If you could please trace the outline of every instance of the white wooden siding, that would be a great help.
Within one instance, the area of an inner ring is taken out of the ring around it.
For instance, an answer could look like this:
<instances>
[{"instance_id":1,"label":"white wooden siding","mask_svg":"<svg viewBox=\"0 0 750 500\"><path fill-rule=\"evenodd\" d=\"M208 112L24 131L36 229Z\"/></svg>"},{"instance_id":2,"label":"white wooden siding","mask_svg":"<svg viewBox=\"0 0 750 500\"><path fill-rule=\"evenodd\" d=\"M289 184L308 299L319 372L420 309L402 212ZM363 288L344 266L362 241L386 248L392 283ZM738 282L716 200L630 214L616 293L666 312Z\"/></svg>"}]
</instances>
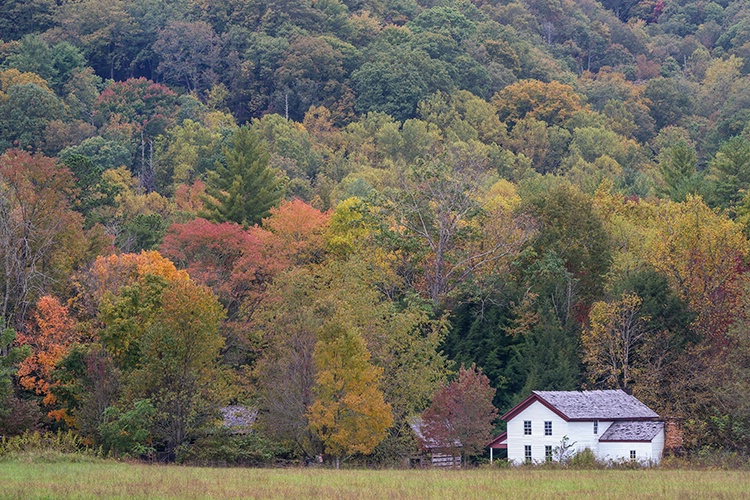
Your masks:
<instances>
[{"instance_id":1,"label":"white wooden siding","mask_svg":"<svg viewBox=\"0 0 750 500\"><path fill-rule=\"evenodd\" d=\"M507 445L508 459L517 464L525 463L525 445L532 445L532 461L542 463L545 459L545 446L550 445L554 448L559 446L563 436L568 435L570 438L567 422L541 403L535 401L507 423ZM552 436L544 436L544 421L552 421ZM527 419L532 422L532 435L524 435L524 423Z\"/></svg>"},{"instance_id":2,"label":"white wooden siding","mask_svg":"<svg viewBox=\"0 0 750 500\"><path fill-rule=\"evenodd\" d=\"M651 454L651 461L656 464L660 462L662 455L665 443L665 431L663 427L662 429L652 441L651 443L652 447Z\"/></svg>"},{"instance_id":3,"label":"white wooden siding","mask_svg":"<svg viewBox=\"0 0 750 500\"><path fill-rule=\"evenodd\" d=\"M651 442L642 443L630 442L598 442L600 438L614 422L599 420L597 434L593 434L593 421L583 421L567 422L540 402L536 401L507 422L507 450L509 462L521 465L525 460L525 445L532 445L532 462L539 463L545 461L545 446L559 447L564 436L568 436L568 443L574 446L570 449L578 452L586 448L591 449L600 460L630 460L630 450L636 450L636 461L656 463L660 461L664 443L664 433L663 429ZM552 421L552 436L544 436L544 421ZM532 435L524 435L524 424L527 420L531 421Z\"/></svg>"},{"instance_id":4,"label":"white wooden siding","mask_svg":"<svg viewBox=\"0 0 750 500\"><path fill-rule=\"evenodd\" d=\"M590 449L596 453L599 445L599 439L613 423L612 421L599 421L597 434L594 434L593 429L594 428L593 421L578 421L574 422L568 422L569 433L568 435L570 443L575 443L574 448L576 452L581 451L586 448Z\"/></svg>"}]
</instances>

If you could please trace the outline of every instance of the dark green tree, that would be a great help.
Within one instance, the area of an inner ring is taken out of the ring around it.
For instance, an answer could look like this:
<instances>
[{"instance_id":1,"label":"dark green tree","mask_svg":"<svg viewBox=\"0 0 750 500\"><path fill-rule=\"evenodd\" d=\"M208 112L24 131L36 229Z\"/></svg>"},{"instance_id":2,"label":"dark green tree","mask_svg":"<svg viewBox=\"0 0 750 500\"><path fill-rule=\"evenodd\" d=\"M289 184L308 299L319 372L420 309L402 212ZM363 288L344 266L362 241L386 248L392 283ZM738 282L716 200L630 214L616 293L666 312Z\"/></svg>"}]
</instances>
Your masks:
<instances>
[{"instance_id":1,"label":"dark green tree","mask_svg":"<svg viewBox=\"0 0 750 500\"><path fill-rule=\"evenodd\" d=\"M674 201L679 202L684 201L688 195L696 194L700 186L702 176L696 170L697 161L695 149L684 141L681 141L668 148L667 154L665 160L659 163L659 171L664 182L659 194L665 195Z\"/></svg>"},{"instance_id":2,"label":"dark green tree","mask_svg":"<svg viewBox=\"0 0 750 500\"><path fill-rule=\"evenodd\" d=\"M30 354L28 346L21 348L11 348L16 336L14 329L6 328L0 332L0 404L0 422L6 415L8 409L6 403L6 399L12 395L13 390L11 376L15 374L17 364Z\"/></svg>"},{"instance_id":3,"label":"dark green tree","mask_svg":"<svg viewBox=\"0 0 750 500\"><path fill-rule=\"evenodd\" d=\"M250 129L243 127L238 129L231 141L231 146L224 149L225 163L217 162L215 169L208 173L207 196L205 200L206 211L204 215L207 219L221 223L231 221L247 226L258 223L270 214L269 210L280 201L284 193L284 184L278 173L268 165L269 156L265 147Z\"/></svg>"},{"instance_id":4,"label":"dark green tree","mask_svg":"<svg viewBox=\"0 0 750 500\"><path fill-rule=\"evenodd\" d=\"M746 191L750 186L750 142L742 137L738 136L732 138L723 144L710 165L710 171L713 182L712 197L715 204L722 207L727 208L734 206L741 202Z\"/></svg>"}]
</instances>

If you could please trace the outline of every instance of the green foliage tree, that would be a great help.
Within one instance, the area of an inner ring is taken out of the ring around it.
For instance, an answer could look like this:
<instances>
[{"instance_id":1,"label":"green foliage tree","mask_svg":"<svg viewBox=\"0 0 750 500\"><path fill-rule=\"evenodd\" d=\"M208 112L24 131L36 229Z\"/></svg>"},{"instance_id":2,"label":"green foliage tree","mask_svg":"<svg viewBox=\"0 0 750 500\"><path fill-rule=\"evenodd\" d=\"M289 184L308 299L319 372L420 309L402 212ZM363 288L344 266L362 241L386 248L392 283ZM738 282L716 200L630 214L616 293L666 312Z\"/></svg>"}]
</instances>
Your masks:
<instances>
[{"instance_id":1,"label":"green foliage tree","mask_svg":"<svg viewBox=\"0 0 750 500\"><path fill-rule=\"evenodd\" d=\"M206 218L219 223L230 221L247 226L256 224L269 215L269 210L279 202L283 195L284 185L277 172L268 166L268 153L255 134L249 128L243 127L238 129L231 141L231 147L224 148L225 164L217 162L215 169L208 174L207 198L205 200Z\"/></svg>"},{"instance_id":2,"label":"green foliage tree","mask_svg":"<svg viewBox=\"0 0 750 500\"><path fill-rule=\"evenodd\" d=\"M683 140L661 152L664 159L658 166L664 185L659 192L674 201L684 201L688 195L695 195L700 188L702 177L696 170L697 160L695 150Z\"/></svg>"},{"instance_id":3,"label":"green foliage tree","mask_svg":"<svg viewBox=\"0 0 750 500\"><path fill-rule=\"evenodd\" d=\"M24 35L37 31L42 31L53 26L55 21L54 12L56 5L54 0L9 0L0 4L0 33L3 33L3 39L7 41L20 39Z\"/></svg>"},{"instance_id":4,"label":"green foliage tree","mask_svg":"<svg viewBox=\"0 0 750 500\"><path fill-rule=\"evenodd\" d=\"M598 215L592 208L589 197L567 182L543 178L538 181L528 183L522 193L522 203L540 223L541 227L532 245L539 257L544 258L549 255L561 260L571 279L562 287L569 292L562 294L568 298L562 303L558 302L556 308L559 312L566 311L572 313L571 307L564 308L561 304L570 303L572 286L580 287L580 299L589 300L599 295L603 284L602 279L609 267L611 258L607 234ZM565 325L570 318L560 314L561 323Z\"/></svg>"},{"instance_id":5,"label":"green foliage tree","mask_svg":"<svg viewBox=\"0 0 750 500\"><path fill-rule=\"evenodd\" d=\"M710 176L713 183L709 198L717 205L727 209L737 206L742 200L750 185L750 141L742 137L738 136L730 139L722 145L710 165Z\"/></svg>"},{"instance_id":6,"label":"green foliage tree","mask_svg":"<svg viewBox=\"0 0 750 500\"><path fill-rule=\"evenodd\" d=\"M210 289L185 280L175 280L162 292L161 305L140 341L141 358L137 369L133 372L129 388L133 397L150 399L156 410L152 432L155 441L162 444L166 453L171 456L181 451L181 447L196 436L196 432L217 417L220 405L225 402L228 395L225 374L219 363L219 355L224 341L218 331L225 312Z\"/></svg>"},{"instance_id":7,"label":"green foliage tree","mask_svg":"<svg viewBox=\"0 0 750 500\"><path fill-rule=\"evenodd\" d=\"M0 333L0 432L7 431L11 424L5 420L11 416L13 408L11 401L16 399L14 392L12 377L16 374L18 364L31 354L29 346L17 347L11 347L16 337L15 331L10 328L4 328Z\"/></svg>"}]
</instances>

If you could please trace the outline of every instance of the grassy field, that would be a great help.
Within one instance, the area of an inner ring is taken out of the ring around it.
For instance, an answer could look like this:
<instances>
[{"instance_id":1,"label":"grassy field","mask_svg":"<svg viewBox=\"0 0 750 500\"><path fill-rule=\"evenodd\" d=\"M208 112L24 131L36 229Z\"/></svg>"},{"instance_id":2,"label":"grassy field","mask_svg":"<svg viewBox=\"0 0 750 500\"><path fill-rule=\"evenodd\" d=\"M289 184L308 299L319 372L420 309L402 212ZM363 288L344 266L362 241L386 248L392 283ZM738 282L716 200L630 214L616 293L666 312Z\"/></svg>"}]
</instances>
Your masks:
<instances>
[{"instance_id":1,"label":"grassy field","mask_svg":"<svg viewBox=\"0 0 750 500\"><path fill-rule=\"evenodd\" d=\"M371 498L398 499L438 498L442 499L497 498L623 498L631 499L652 498L750 498L750 473L737 471L699 470L604 470L580 471L569 470L485 469L448 471L430 470L344 470L338 471L323 469L217 469L192 467L136 465L111 462L89 463L48 463L0 462L0 498L129 498Z\"/></svg>"}]
</instances>

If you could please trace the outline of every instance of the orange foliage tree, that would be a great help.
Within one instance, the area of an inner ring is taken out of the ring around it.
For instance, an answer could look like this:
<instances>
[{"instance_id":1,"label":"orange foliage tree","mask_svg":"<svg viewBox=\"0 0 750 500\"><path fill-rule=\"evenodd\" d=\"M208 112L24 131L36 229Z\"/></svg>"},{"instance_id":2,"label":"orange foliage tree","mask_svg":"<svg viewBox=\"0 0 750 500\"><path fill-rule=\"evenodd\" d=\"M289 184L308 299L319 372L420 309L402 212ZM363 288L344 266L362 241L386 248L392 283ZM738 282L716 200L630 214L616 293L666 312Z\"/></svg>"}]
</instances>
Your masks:
<instances>
[{"instance_id":1,"label":"orange foliage tree","mask_svg":"<svg viewBox=\"0 0 750 500\"><path fill-rule=\"evenodd\" d=\"M76 322L69 314L68 308L62 305L56 297L44 296L39 299L34 317L35 325L26 333L19 334L18 341L20 345L29 345L32 353L20 364L17 374L21 386L28 390L33 390L38 394L44 396L44 404L49 405L55 404L56 397L50 392L50 388L53 383L51 374L57 362L64 357L72 343L78 340L79 335L76 330Z\"/></svg>"}]
</instances>

